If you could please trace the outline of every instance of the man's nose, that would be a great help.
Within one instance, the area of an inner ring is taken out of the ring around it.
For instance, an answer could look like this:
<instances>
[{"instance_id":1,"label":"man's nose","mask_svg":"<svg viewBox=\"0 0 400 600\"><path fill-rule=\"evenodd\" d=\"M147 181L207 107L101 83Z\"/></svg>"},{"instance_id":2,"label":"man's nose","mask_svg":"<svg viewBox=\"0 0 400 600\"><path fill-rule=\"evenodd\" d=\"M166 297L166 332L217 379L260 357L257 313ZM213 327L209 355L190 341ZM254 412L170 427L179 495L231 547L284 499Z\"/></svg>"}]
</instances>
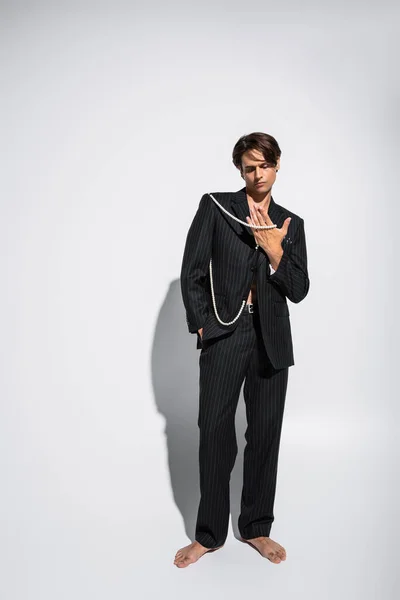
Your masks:
<instances>
[{"instance_id":1,"label":"man's nose","mask_svg":"<svg viewBox=\"0 0 400 600\"><path fill-rule=\"evenodd\" d=\"M259 179L261 176L261 168L257 166L255 169L255 175L256 179Z\"/></svg>"}]
</instances>

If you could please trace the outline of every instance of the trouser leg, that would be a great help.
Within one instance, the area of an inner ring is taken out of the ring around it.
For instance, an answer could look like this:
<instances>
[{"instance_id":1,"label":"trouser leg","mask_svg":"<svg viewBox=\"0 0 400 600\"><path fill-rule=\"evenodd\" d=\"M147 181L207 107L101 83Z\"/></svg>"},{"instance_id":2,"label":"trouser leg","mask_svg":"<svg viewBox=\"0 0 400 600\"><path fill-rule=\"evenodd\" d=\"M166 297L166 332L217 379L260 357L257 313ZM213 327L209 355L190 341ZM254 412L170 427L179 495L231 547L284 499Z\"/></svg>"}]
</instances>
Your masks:
<instances>
[{"instance_id":1,"label":"trouser leg","mask_svg":"<svg viewBox=\"0 0 400 600\"><path fill-rule=\"evenodd\" d=\"M244 398L246 406L247 426L245 435L246 443L244 454L243 477L243 486L241 502L241 512L238 525L242 538L249 539L260 536L269 536L272 523L274 519L273 509L276 487L278 457L288 378L288 368L275 369L269 361L261 336L259 322L255 318L254 322L257 338L257 343L252 355L246 375L244 390Z\"/></svg>"},{"instance_id":2,"label":"trouser leg","mask_svg":"<svg viewBox=\"0 0 400 600\"><path fill-rule=\"evenodd\" d=\"M200 385L198 422L200 433L199 462L200 472L200 487L201 497L198 512L195 537L198 542L209 548L220 546L225 542L228 530L230 509L229 492L230 475L234 465L237 453L237 445L235 427L235 414L241 387L246 372L254 338L249 316L241 316L237 328L228 337L217 340L200 352Z\"/></svg>"}]
</instances>

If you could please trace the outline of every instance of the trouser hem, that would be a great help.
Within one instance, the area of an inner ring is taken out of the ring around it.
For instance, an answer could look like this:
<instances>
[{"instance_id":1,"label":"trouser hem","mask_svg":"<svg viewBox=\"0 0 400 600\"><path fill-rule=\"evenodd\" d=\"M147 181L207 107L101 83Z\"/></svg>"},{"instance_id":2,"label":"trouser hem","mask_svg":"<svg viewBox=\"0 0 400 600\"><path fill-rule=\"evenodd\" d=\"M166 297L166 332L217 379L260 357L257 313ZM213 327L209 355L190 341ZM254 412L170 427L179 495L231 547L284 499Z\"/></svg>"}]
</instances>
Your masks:
<instances>
[{"instance_id":1,"label":"trouser hem","mask_svg":"<svg viewBox=\"0 0 400 600\"><path fill-rule=\"evenodd\" d=\"M225 540L222 541L217 543L211 541L209 536L206 536L196 535L195 540L203 546L209 549L212 549L217 548L225 544Z\"/></svg>"},{"instance_id":2,"label":"trouser hem","mask_svg":"<svg viewBox=\"0 0 400 600\"><path fill-rule=\"evenodd\" d=\"M267 527L260 527L256 529L251 530L247 530L245 534L244 534L240 532L241 537L246 540L250 540L259 537L270 537L271 527L271 526Z\"/></svg>"}]
</instances>

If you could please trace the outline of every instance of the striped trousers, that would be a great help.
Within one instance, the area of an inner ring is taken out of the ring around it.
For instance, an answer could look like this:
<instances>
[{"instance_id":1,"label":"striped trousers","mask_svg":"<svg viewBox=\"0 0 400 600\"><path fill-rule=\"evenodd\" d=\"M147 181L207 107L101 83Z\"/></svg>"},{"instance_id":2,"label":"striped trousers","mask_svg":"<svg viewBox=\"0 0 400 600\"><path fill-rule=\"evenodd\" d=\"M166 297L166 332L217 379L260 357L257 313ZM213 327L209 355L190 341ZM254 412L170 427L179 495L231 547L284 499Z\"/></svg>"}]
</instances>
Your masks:
<instances>
[{"instance_id":1,"label":"striped trousers","mask_svg":"<svg viewBox=\"0 0 400 600\"><path fill-rule=\"evenodd\" d=\"M289 368L275 369L269 360L262 340L258 312L249 313L246 306L239 319L236 329L225 337L205 342L200 354L199 401L198 423L200 435L199 458L201 496L197 517L195 539L205 547L212 548L223 545L227 536L230 510L229 489L230 477L238 451L235 428L235 416L242 383L246 410L247 426L245 438L241 508L238 525L241 536L245 539L269 535L274 518L273 509L276 485L278 456Z\"/></svg>"}]
</instances>

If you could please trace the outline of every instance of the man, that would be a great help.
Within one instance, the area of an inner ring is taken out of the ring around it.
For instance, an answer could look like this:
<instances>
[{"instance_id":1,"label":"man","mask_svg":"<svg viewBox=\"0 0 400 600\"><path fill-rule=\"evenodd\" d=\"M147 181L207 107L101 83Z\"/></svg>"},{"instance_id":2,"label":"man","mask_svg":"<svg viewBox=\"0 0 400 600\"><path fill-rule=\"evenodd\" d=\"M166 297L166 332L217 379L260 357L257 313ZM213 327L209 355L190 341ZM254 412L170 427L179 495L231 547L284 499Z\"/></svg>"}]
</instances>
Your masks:
<instances>
[{"instance_id":1,"label":"man","mask_svg":"<svg viewBox=\"0 0 400 600\"><path fill-rule=\"evenodd\" d=\"M174 565L184 567L196 561L205 553L222 547L227 535L229 520L229 482L237 451L234 419L243 380L247 422L240 518L238 523L242 541L250 544L274 564L286 559L286 549L269 537L272 523L279 447L289 368L294 362L289 311L286 299L297 304L306 297L309 289L305 235L303 219L275 202L271 194L280 166L281 151L275 138L264 133L257 132L240 137L234 148L232 158L246 184L244 188L236 192L204 194L187 236L181 271L181 287L189 332L197 334L197 346L201 351L199 359L200 371L199 417L200 443L199 456L201 496L196 525L195 541L176 552Z\"/></svg>"}]
</instances>

